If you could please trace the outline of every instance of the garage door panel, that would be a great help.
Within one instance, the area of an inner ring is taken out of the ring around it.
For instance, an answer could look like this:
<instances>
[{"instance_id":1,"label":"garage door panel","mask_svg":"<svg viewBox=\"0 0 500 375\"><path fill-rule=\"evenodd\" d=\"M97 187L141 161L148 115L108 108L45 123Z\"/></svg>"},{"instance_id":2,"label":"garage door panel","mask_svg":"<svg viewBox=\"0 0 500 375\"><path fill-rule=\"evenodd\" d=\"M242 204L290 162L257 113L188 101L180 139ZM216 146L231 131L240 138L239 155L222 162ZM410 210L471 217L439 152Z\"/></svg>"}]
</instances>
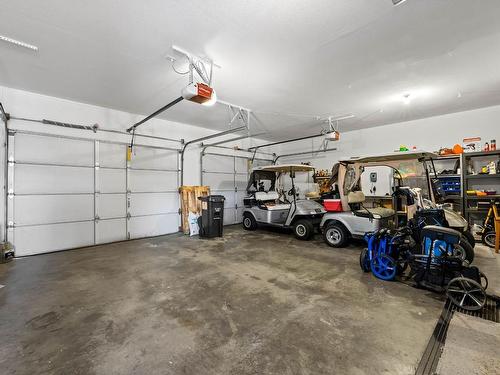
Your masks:
<instances>
[{"instance_id":1,"label":"garage door panel","mask_svg":"<svg viewBox=\"0 0 500 375\"><path fill-rule=\"evenodd\" d=\"M235 177L235 185L238 191L245 191L248 183L248 175L244 174L236 174Z\"/></svg>"},{"instance_id":2,"label":"garage door panel","mask_svg":"<svg viewBox=\"0 0 500 375\"><path fill-rule=\"evenodd\" d=\"M211 190L234 190L234 174L207 173L203 173L203 185L210 186Z\"/></svg>"},{"instance_id":3,"label":"garage door panel","mask_svg":"<svg viewBox=\"0 0 500 375\"><path fill-rule=\"evenodd\" d=\"M178 232L179 228L179 217L178 213L171 214L136 217L131 217L129 221L129 231L131 239L155 236Z\"/></svg>"},{"instance_id":4,"label":"garage door panel","mask_svg":"<svg viewBox=\"0 0 500 375\"><path fill-rule=\"evenodd\" d=\"M126 218L120 219L99 220L96 224L96 243L99 244L119 241L123 241L127 239L126 230Z\"/></svg>"},{"instance_id":5,"label":"garage door panel","mask_svg":"<svg viewBox=\"0 0 500 375\"><path fill-rule=\"evenodd\" d=\"M221 191L211 190L211 195L222 195L225 197L224 206L226 208L231 208L235 206L235 192L233 191Z\"/></svg>"},{"instance_id":6,"label":"garage door panel","mask_svg":"<svg viewBox=\"0 0 500 375\"><path fill-rule=\"evenodd\" d=\"M13 233L14 237L13 242L16 249L16 256L30 255L73 248L93 245L94 241L94 222L79 222L77 223L70 223L47 225L23 227L18 227L14 228Z\"/></svg>"},{"instance_id":7,"label":"garage door panel","mask_svg":"<svg viewBox=\"0 0 500 375\"><path fill-rule=\"evenodd\" d=\"M20 225L43 224L93 219L93 195L34 195L30 196L15 196L14 225Z\"/></svg>"},{"instance_id":8,"label":"garage door panel","mask_svg":"<svg viewBox=\"0 0 500 375\"><path fill-rule=\"evenodd\" d=\"M272 160L266 160L258 159L254 159L253 163L252 164L252 168L260 167L263 166L267 166L272 164Z\"/></svg>"},{"instance_id":9,"label":"garage door panel","mask_svg":"<svg viewBox=\"0 0 500 375\"><path fill-rule=\"evenodd\" d=\"M100 194L96 195L96 214L100 219L126 217L126 194Z\"/></svg>"},{"instance_id":10,"label":"garage door panel","mask_svg":"<svg viewBox=\"0 0 500 375\"><path fill-rule=\"evenodd\" d=\"M243 202L244 198L248 195L245 191L238 191L236 194L236 205L237 203L238 207L242 207L243 206Z\"/></svg>"},{"instance_id":11,"label":"garage door panel","mask_svg":"<svg viewBox=\"0 0 500 375\"><path fill-rule=\"evenodd\" d=\"M126 146L124 145L115 144L100 142L99 145L99 164L101 167L116 168L126 168Z\"/></svg>"},{"instance_id":12,"label":"garage door panel","mask_svg":"<svg viewBox=\"0 0 500 375\"><path fill-rule=\"evenodd\" d=\"M223 225L231 225L235 223L235 210L231 208L225 208L224 211Z\"/></svg>"},{"instance_id":13,"label":"garage door panel","mask_svg":"<svg viewBox=\"0 0 500 375\"><path fill-rule=\"evenodd\" d=\"M171 170L177 170L178 153L177 151L157 149L143 147L139 146L134 146L134 153L130 162L130 167L137 169L148 169Z\"/></svg>"},{"instance_id":14,"label":"garage door panel","mask_svg":"<svg viewBox=\"0 0 500 375\"><path fill-rule=\"evenodd\" d=\"M19 133L14 136L15 142L15 160L17 161L38 163L76 165L89 166L93 166L94 162L94 141L88 141L51 137L23 134Z\"/></svg>"},{"instance_id":15,"label":"garage door panel","mask_svg":"<svg viewBox=\"0 0 500 375\"><path fill-rule=\"evenodd\" d=\"M14 223L7 233L14 244L18 255L28 255L116 241L127 240L127 228L133 238L177 232L179 225L179 198L177 190L178 178L178 152L145 146L136 146L127 171L126 145L91 140L31 135L18 133L11 135L10 152L15 161L9 168L10 184L9 189L14 192L8 201L8 219ZM133 192L127 195L127 189Z\"/></svg>"},{"instance_id":16,"label":"garage door panel","mask_svg":"<svg viewBox=\"0 0 500 375\"><path fill-rule=\"evenodd\" d=\"M68 167L29 165L15 165L15 173L14 188L16 194L40 194L44 193L48 194L61 193L93 193L93 168Z\"/></svg>"},{"instance_id":17,"label":"garage door panel","mask_svg":"<svg viewBox=\"0 0 500 375\"><path fill-rule=\"evenodd\" d=\"M179 197L178 193L132 193L130 199L130 207L129 211L132 216L148 215L155 214L162 214L174 212L177 213L179 205Z\"/></svg>"},{"instance_id":18,"label":"garage door panel","mask_svg":"<svg viewBox=\"0 0 500 375\"><path fill-rule=\"evenodd\" d=\"M176 172L146 170L129 170L129 187L132 192L152 192L177 191L177 172Z\"/></svg>"},{"instance_id":19,"label":"garage door panel","mask_svg":"<svg viewBox=\"0 0 500 375\"><path fill-rule=\"evenodd\" d=\"M244 206L240 207L236 210L236 214L235 221L237 223L242 223L243 214Z\"/></svg>"},{"instance_id":20,"label":"garage door panel","mask_svg":"<svg viewBox=\"0 0 500 375\"><path fill-rule=\"evenodd\" d=\"M248 171L248 164L249 160L247 159L239 158L235 158L235 172L240 173L247 173Z\"/></svg>"},{"instance_id":21,"label":"garage door panel","mask_svg":"<svg viewBox=\"0 0 500 375\"><path fill-rule=\"evenodd\" d=\"M224 157L226 156L211 155L207 154L203 156L203 170L210 172L219 172L234 173L234 157Z\"/></svg>"},{"instance_id":22,"label":"garage door panel","mask_svg":"<svg viewBox=\"0 0 500 375\"><path fill-rule=\"evenodd\" d=\"M100 168L96 177L96 191L103 193L126 193L126 169L112 169Z\"/></svg>"}]
</instances>

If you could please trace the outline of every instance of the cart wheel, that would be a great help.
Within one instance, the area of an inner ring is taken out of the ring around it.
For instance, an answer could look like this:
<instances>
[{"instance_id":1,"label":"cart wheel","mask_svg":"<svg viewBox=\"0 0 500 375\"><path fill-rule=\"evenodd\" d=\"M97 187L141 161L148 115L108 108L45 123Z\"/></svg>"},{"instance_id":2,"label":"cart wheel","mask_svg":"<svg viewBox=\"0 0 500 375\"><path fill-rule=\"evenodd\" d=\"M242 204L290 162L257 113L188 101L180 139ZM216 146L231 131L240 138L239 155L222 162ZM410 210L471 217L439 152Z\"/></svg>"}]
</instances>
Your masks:
<instances>
[{"instance_id":1,"label":"cart wheel","mask_svg":"<svg viewBox=\"0 0 500 375\"><path fill-rule=\"evenodd\" d=\"M473 247L470 245L468 241L464 240L464 237L462 237L459 243L454 246L453 253L454 254L451 255L459 257L462 261L466 260L470 265L472 263L475 255Z\"/></svg>"},{"instance_id":2,"label":"cart wheel","mask_svg":"<svg viewBox=\"0 0 500 375\"><path fill-rule=\"evenodd\" d=\"M294 224L293 229L296 238L300 240L307 240L311 238L314 234L314 227L310 220L306 219L300 219Z\"/></svg>"},{"instance_id":3,"label":"cart wheel","mask_svg":"<svg viewBox=\"0 0 500 375\"><path fill-rule=\"evenodd\" d=\"M389 256L385 254L381 254L372 259L371 264L371 270L374 275L378 278L384 280L392 280L396 277L397 268L395 260Z\"/></svg>"},{"instance_id":4,"label":"cart wheel","mask_svg":"<svg viewBox=\"0 0 500 375\"><path fill-rule=\"evenodd\" d=\"M254 230L257 228L257 224L255 219L252 214L245 213L243 217L243 222L242 222L244 230Z\"/></svg>"},{"instance_id":5,"label":"cart wheel","mask_svg":"<svg viewBox=\"0 0 500 375\"><path fill-rule=\"evenodd\" d=\"M333 247L340 248L345 246L349 238L349 234L345 228L341 224L333 223L324 228L323 235L324 240L328 245Z\"/></svg>"},{"instance_id":6,"label":"cart wheel","mask_svg":"<svg viewBox=\"0 0 500 375\"><path fill-rule=\"evenodd\" d=\"M369 249L365 248L361 251L360 256L359 263L361 268L363 271L364 272L369 272L370 270L370 262L368 254L368 250Z\"/></svg>"},{"instance_id":7,"label":"cart wheel","mask_svg":"<svg viewBox=\"0 0 500 375\"><path fill-rule=\"evenodd\" d=\"M481 285L485 291L486 291L489 284L488 280L485 274L479 271L480 281Z\"/></svg>"},{"instance_id":8,"label":"cart wheel","mask_svg":"<svg viewBox=\"0 0 500 375\"><path fill-rule=\"evenodd\" d=\"M489 247L494 248L495 246L495 235L496 237L495 231L491 231L484 233L482 236L482 242Z\"/></svg>"},{"instance_id":9,"label":"cart wheel","mask_svg":"<svg viewBox=\"0 0 500 375\"><path fill-rule=\"evenodd\" d=\"M480 310L484 305L486 301L486 295L485 291L481 285L475 281L471 279L463 277L458 277L451 280L446 287L446 294L453 304L463 309L472 311L475 310Z\"/></svg>"}]
</instances>

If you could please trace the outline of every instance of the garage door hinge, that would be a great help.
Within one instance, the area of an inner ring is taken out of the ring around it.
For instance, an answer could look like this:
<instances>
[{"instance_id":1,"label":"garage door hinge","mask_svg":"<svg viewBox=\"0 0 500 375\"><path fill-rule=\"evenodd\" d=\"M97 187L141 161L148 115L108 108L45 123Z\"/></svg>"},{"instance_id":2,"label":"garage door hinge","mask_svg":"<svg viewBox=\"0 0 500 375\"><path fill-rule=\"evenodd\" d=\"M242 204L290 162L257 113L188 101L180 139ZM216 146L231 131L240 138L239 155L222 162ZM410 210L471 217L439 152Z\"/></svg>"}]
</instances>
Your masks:
<instances>
[{"instance_id":1,"label":"garage door hinge","mask_svg":"<svg viewBox=\"0 0 500 375\"><path fill-rule=\"evenodd\" d=\"M131 214L129 213L126 214L127 219L130 219L131 218Z\"/></svg>"},{"instance_id":2,"label":"garage door hinge","mask_svg":"<svg viewBox=\"0 0 500 375\"><path fill-rule=\"evenodd\" d=\"M13 221L9 221L7 227L8 228L15 228L15 225Z\"/></svg>"},{"instance_id":3,"label":"garage door hinge","mask_svg":"<svg viewBox=\"0 0 500 375\"><path fill-rule=\"evenodd\" d=\"M100 218L97 214L94 219L95 221L99 221L100 219Z\"/></svg>"},{"instance_id":4,"label":"garage door hinge","mask_svg":"<svg viewBox=\"0 0 500 375\"><path fill-rule=\"evenodd\" d=\"M182 214L182 210L180 207L178 210L178 214L181 215Z\"/></svg>"},{"instance_id":5,"label":"garage door hinge","mask_svg":"<svg viewBox=\"0 0 500 375\"><path fill-rule=\"evenodd\" d=\"M236 186L234 190L235 190L236 193L238 191Z\"/></svg>"}]
</instances>

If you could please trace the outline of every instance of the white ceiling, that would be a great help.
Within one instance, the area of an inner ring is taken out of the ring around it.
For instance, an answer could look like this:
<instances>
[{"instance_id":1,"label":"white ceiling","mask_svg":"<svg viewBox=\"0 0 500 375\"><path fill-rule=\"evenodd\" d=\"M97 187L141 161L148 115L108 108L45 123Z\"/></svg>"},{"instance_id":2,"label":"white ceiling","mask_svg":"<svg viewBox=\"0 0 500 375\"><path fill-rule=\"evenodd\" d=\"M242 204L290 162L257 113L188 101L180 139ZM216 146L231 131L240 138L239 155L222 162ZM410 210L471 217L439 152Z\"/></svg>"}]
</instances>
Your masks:
<instances>
[{"instance_id":1,"label":"white ceiling","mask_svg":"<svg viewBox=\"0 0 500 375\"><path fill-rule=\"evenodd\" d=\"M40 47L37 53L0 42L0 85L18 88L135 113L148 114L179 96L180 89L187 83L187 77L175 74L165 56L171 53L172 44L213 59L223 67L215 71L214 82L219 98L252 109L254 113L252 125L255 132L268 131L268 139L283 139L317 132L326 125L314 117L338 116L353 113L356 117L342 122L341 130L357 129L492 105L500 104L500 0L409 0L395 8L390 0L276 0L272 1L198 0L100 1L68 0L0 0L0 33ZM226 129L230 114L224 105L207 108L188 102L182 102L161 116L167 119L217 129ZM411 104L404 104L402 100L405 93L410 93Z\"/></svg>"}]
</instances>

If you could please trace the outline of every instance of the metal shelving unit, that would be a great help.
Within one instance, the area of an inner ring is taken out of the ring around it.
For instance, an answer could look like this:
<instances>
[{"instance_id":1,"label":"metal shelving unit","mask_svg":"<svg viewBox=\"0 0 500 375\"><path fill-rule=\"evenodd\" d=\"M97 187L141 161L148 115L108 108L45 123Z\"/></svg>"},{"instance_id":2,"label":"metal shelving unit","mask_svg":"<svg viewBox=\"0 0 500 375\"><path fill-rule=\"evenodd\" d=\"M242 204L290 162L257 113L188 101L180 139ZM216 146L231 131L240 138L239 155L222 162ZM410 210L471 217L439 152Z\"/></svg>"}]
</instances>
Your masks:
<instances>
[{"instance_id":1,"label":"metal shelving unit","mask_svg":"<svg viewBox=\"0 0 500 375\"><path fill-rule=\"evenodd\" d=\"M450 174L446 173L444 174L438 174L437 178L443 182L445 180L457 180L459 189L456 191L448 192L444 198L444 201L448 203L453 203L454 209L458 211L463 212L464 208L463 203L464 192L463 187L462 173L454 174ZM432 160L437 170L440 170L439 166L446 166L448 170L454 169L455 165L458 160L459 164L459 168L461 172L463 171L462 164L462 160L460 155L444 155Z\"/></svg>"},{"instance_id":2,"label":"metal shelving unit","mask_svg":"<svg viewBox=\"0 0 500 375\"><path fill-rule=\"evenodd\" d=\"M498 162L500 159L500 149L495 151L466 153L462 154L461 161L462 168L463 194L463 205L466 219L470 224L481 223L484 219L484 217L488 211L488 206L480 207L481 202L487 202L496 199L500 199L500 174L498 170L496 174L468 174L468 167L471 162L476 172L480 170L480 167L491 161ZM494 195L468 195L464 192L468 190L480 190L481 188L486 189L493 189L498 192Z\"/></svg>"}]
</instances>

